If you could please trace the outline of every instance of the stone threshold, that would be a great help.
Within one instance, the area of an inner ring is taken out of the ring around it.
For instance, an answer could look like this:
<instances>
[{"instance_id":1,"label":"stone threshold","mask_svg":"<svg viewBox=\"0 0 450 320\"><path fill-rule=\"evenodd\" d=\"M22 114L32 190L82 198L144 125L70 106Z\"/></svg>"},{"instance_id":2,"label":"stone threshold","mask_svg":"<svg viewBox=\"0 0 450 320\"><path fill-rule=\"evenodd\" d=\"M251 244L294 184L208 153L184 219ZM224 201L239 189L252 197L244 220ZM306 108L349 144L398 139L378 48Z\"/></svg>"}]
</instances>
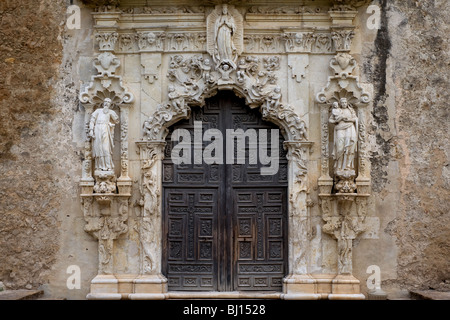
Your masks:
<instances>
[{"instance_id":1,"label":"stone threshold","mask_svg":"<svg viewBox=\"0 0 450 320\"><path fill-rule=\"evenodd\" d=\"M305 274L301 275L291 275L286 277L283 281L283 292L271 291L231 291L227 292L209 291L169 291L167 287L167 279L161 275L97 275L91 282L91 292L87 295L87 299L92 300L112 300L127 299L134 300L199 299L271 299L294 300L317 300L321 299L340 300L364 300L365 296L360 291L360 281L351 275L321 274Z\"/></svg>"},{"instance_id":2,"label":"stone threshold","mask_svg":"<svg viewBox=\"0 0 450 320\"><path fill-rule=\"evenodd\" d=\"M169 291L167 294L167 299L281 299L282 293L280 292L244 292L240 291L220 292L213 291L203 292L176 291Z\"/></svg>"}]
</instances>

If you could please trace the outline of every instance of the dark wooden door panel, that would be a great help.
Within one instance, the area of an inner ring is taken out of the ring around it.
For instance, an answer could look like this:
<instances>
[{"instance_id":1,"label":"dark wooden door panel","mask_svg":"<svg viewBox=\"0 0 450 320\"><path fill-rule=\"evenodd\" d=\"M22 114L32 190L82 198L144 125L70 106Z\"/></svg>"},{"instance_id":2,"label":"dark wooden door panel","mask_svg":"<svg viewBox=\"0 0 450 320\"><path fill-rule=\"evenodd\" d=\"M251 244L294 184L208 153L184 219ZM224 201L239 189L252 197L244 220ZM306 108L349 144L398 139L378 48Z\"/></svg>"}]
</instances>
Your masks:
<instances>
[{"instance_id":1,"label":"dark wooden door panel","mask_svg":"<svg viewBox=\"0 0 450 320\"><path fill-rule=\"evenodd\" d=\"M217 207L218 198L217 189L168 188L164 189L164 199L166 204L165 217L165 222L167 238L164 254L165 267L169 282L169 287L174 290L217 290L217 240Z\"/></svg>"},{"instance_id":2,"label":"dark wooden door panel","mask_svg":"<svg viewBox=\"0 0 450 320\"><path fill-rule=\"evenodd\" d=\"M233 216L234 225L235 253L234 259L235 285L235 290L281 290L282 280L286 271L287 249L284 242L287 229L285 214L286 210L286 188L260 188L256 189L236 188L233 192L234 205Z\"/></svg>"},{"instance_id":3,"label":"dark wooden door panel","mask_svg":"<svg viewBox=\"0 0 450 320\"><path fill-rule=\"evenodd\" d=\"M249 148L245 150L246 164L187 164L175 165L171 160L171 149L175 146L169 137L174 129L183 128L191 132L192 142L194 138L194 121L202 121L204 131L211 128L218 129L225 135L226 129L255 129L259 134L258 129L276 129L275 125L262 120L258 110L247 108L242 99L238 99L231 92L219 92L217 96L207 100L203 108L192 108L192 115L190 119L182 121L171 127L167 140L163 170L164 207L163 270L169 281L169 290L209 291L254 290L280 291L282 287L282 279L287 273L287 162L281 134L279 141L279 170L275 175L263 176L260 173L261 164L249 164ZM226 142L224 138L224 149L226 153Z\"/></svg>"}]
</instances>

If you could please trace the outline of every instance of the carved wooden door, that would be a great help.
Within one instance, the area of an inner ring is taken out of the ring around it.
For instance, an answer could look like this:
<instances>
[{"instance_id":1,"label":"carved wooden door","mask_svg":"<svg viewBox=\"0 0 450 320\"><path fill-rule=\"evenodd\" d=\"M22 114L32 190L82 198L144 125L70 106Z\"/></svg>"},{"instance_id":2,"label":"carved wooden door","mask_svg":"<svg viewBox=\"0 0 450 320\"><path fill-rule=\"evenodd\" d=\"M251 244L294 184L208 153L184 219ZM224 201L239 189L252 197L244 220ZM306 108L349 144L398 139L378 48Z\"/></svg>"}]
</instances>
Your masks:
<instances>
[{"instance_id":1,"label":"carved wooden door","mask_svg":"<svg viewBox=\"0 0 450 320\"><path fill-rule=\"evenodd\" d=\"M174 164L171 157L172 148L179 142L171 140L172 132L176 129L187 129L191 134L191 141L194 141L194 121L202 121L203 132L211 128L218 129L223 133L223 146L226 153L226 129L255 129L259 136L260 129L266 129L270 139L270 129L278 129L274 124L263 121L258 111L249 108L231 92L224 91L207 100L203 108L193 107L191 117L172 126L168 135L163 168L163 273L167 276L170 290L207 291L280 291L282 287L282 279L287 273L287 162L281 132L279 136L279 168L275 175L261 175L261 163L250 164L248 143L245 152L246 164L226 164L226 154L223 159L224 164L194 164L194 147L191 152L191 164ZM237 145L235 141L235 160L237 155ZM208 145L209 141L203 143L203 148ZM268 155L272 151L269 146Z\"/></svg>"}]
</instances>

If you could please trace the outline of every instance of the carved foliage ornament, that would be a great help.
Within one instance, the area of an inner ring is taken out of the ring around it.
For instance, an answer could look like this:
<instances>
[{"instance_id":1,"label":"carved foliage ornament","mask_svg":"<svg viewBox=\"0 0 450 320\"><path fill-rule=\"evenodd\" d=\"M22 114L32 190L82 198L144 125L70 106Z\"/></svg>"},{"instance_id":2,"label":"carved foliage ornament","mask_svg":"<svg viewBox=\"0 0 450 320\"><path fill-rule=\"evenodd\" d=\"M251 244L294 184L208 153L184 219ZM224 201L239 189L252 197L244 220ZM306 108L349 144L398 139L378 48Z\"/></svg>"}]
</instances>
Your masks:
<instances>
[{"instance_id":1,"label":"carved foliage ornament","mask_svg":"<svg viewBox=\"0 0 450 320\"><path fill-rule=\"evenodd\" d=\"M196 55L189 57L177 55L171 57L167 75L170 82L168 89L168 102L159 105L156 112L144 122L144 140L163 140L166 133L166 128L180 119L189 117L190 113L189 104L196 105L204 105L204 99L214 94L214 92L221 88L233 89L237 94L246 98L247 103L260 105L263 119L271 121L280 126L290 140L307 141L306 123L293 111L292 107L281 102L281 89L277 84L278 77L277 72L280 67L279 57L275 56L264 57L248 56L240 56L235 69L224 70L223 65L215 66L209 56Z\"/></svg>"},{"instance_id":2,"label":"carved foliage ornament","mask_svg":"<svg viewBox=\"0 0 450 320\"><path fill-rule=\"evenodd\" d=\"M93 106L101 104L105 98L110 98L113 104L118 105L122 103L131 103L133 100L133 96L123 85L121 76L116 75L116 69L120 66L120 62L115 55L110 52L102 52L94 59L93 64L96 69L98 74L91 77L91 81L88 85L81 89L80 96L80 102L84 104L88 104Z\"/></svg>"}]
</instances>

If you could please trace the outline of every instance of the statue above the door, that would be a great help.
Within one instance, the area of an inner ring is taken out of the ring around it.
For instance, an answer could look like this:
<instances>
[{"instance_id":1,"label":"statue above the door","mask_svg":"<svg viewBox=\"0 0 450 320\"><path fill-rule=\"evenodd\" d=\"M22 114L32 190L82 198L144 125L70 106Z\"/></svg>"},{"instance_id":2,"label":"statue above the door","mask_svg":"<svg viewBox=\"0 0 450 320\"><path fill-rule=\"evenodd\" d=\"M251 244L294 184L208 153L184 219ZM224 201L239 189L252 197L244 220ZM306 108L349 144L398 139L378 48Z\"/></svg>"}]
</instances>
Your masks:
<instances>
[{"instance_id":1,"label":"statue above the door","mask_svg":"<svg viewBox=\"0 0 450 320\"><path fill-rule=\"evenodd\" d=\"M280 57L275 55L266 57L247 55L243 56L243 16L233 6L224 4L216 6L207 18L207 53L189 56L181 55L172 55L170 59L167 75L170 82L167 89L167 100L158 106L157 111L145 121L143 130L144 140L164 140L168 127L179 120L188 118L190 114L189 105L204 105L205 98L211 97L219 90L233 90L237 95L246 99L246 103L253 107L260 107L263 118L276 124L280 127L287 140L306 141L306 124L294 111L292 107L281 102L282 97L277 72L280 68Z\"/></svg>"}]
</instances>

